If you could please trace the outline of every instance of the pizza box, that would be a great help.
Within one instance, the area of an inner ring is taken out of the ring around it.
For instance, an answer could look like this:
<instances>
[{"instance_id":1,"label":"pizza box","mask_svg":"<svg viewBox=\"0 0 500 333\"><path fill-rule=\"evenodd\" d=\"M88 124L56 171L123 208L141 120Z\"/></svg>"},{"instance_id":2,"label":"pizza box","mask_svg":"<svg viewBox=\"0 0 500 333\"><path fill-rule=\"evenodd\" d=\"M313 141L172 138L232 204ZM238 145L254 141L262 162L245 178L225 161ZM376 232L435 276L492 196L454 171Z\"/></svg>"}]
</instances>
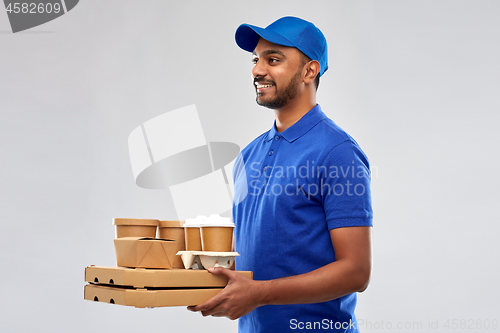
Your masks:
<instances>
[{"instance_id":1,"label":"pizza box","mask_svg":"<svg viewBox=\"0 0 500 333\"><path fill-rule=\"evenodd\" d=\"M181 288L161 289L155 289L151 290L93 284L86 284L84 291L84 298L87 300L129 306L133 306L137 308L145 308L177 306L193 306L205 302L220 292L224 288L199 288L185 289Z\"/></svg>"},{"instance_id":2,"label":"pizza box","mask_svg":"<svg viewBox=\"0 0 500 333\"><path fill-rule=\"evenodd\" d=\"M221 276L212 274L205 270L181 269L152 269L138 268L116 267L101 267L92 265L85 268L85 282L111 285L128 286L138 288L180 288L185 287L192 288L223 287L227 284L227 280ZM249 278L253 277L252 271L239 271L237 272Z\"/></svg>"}]
</instances>

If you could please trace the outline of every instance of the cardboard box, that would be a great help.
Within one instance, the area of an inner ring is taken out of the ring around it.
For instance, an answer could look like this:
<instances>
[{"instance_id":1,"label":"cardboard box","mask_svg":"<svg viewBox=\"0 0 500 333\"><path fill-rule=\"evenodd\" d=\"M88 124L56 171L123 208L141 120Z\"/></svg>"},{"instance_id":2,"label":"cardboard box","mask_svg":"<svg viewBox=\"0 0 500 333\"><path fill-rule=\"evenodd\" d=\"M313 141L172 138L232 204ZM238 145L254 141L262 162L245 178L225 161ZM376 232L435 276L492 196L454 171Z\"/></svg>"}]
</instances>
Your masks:
<instances>
[{"instance_id":1,"label":"cardboard box","mask_svg":"<svg viewBox=\"0 0 500 333\"><path fill-rule=\"evenodd\" d=\"M221 276L212 274L205 270L179 269L153 269L116 267L110 267L88 266L85 270L85 282L94 283L144 288L148 287L153 288L177 288L182 287L186 288L223 287L227 284L227 280ZM253 278L252 271L239 271L237 272L249 278Z\"/></svg>"},{"instance_id":2,"label":"cardboard box","mask_svg":"<svg viewBox=\"0 0 500 333\"><path fill-rule=\"evenodd\" d=\"M131 289L123 287L113 287L102 285L86 284L84 291L84 298L88 300L137 307L137 308L154 307L181 306L190 306L200 304L214 296L223 289L221 288L185 289L168 289L158 290L136 289Z\"/></svg>"},{"instance_id":3,"label":"cardboard box","mask_svg":"<svg viewBox=\"0 0 500 333\"><path fill-rule=\"evenodd\" d=\"M170 268L172 267L171 263L176 259L176 251L175 242L172 240L168 240L152 238L128 237L114 239L115 250L117 262L117 266L151 268Z\"/></svg>"},{"instance_id":4,"label":"cardboard box","mask_svg":"<svg viewBox=\"0 0 500 333\"><path fill-rule=\"evenodd\" d=\"M204 302L219 293L228 282L224 277L212 274L205 270L167 269L153 269L117 267L106 267L88 266L85 270L85 281L89 282L84 289L84 299L94 301L130 306L134 306L139 308L150 307L185 306L196 305ZM238 271L242 275L252 279L252 271Z\"/></svg>"}]
</instances>

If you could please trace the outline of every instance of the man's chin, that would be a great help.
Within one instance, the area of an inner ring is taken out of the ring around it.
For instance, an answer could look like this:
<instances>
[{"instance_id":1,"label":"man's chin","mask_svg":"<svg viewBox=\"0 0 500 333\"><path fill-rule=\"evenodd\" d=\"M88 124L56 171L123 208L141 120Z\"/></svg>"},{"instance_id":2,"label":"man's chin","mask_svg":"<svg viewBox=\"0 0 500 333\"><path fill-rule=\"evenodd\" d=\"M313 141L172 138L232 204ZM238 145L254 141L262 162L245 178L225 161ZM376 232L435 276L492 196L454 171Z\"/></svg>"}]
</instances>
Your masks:
<instances>
[{"instance_id":1,"label":"man's chin","mask_svg":"<svg viewBox=\"0 0 500 333\"><path fill-rule=\"evenodd\" d=\"M273 101L268 101L260 99L259 98L257 95L256 102L259 106L265 107L271 109L276 109L276 107Z\"/></svg>"},{"instance_id":2,"label":"man's chin","mask_svg":"<svg viewBox=\"0 0 500 333\"><path fill-rule=\"evenodd\" d=\"M275 110L283 107L285 103L283 103L283 101L279 99L267 100L258 97L260 97L261 96L257 96L256 99L256 103L260 106Z\"/></svg>"}]
</instances>

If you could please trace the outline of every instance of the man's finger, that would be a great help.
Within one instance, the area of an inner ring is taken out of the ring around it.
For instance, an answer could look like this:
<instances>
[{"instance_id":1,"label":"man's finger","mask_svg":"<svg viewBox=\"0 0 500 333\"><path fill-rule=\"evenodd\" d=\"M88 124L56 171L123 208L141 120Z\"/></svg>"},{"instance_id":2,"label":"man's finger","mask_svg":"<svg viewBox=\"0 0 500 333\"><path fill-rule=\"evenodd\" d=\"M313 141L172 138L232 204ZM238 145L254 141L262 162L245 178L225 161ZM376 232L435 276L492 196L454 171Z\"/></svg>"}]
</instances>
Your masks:
<instances>
[{"instance_id":1,"label":"man's finger","mask_svg":"<svg viewBox=\"0 0 500 333\"><path fill-rule=\"evenodd\" d=\"M218 305L222 302L222 298L218 294L215 296L203 303L195 306L189 306L187 309L191 311L207 311L212 309Z\"/></svg>"},{"instance_id":2,"label":"man's finger","mask_svg":"<svg viewBox=\"0 0 500 333\"><path fill-rule=\"evenodd\" d=\"M228 280L236 274L238 274L237 273L228 269L220 267L210 267L212 268L208 268L208 271L213 274L216 275L221 275L223 276Z\"/></svg>"},{"instance_id":3,"label":"man's finger","mask_svg":"<svg viewBox=\"0 0 500 333\"><path fill-rule=\"evenodd\" d=\"M201 312L203 316L223 317L227 316L227 310L220 310L216 308L206 311L203 311Z\"/></svg>"},{"instance_id":4,"label":"man's finger","mask_svg":"<svg viewBox=\"0 0 500 333\"><path fill-rule=\"evenodd\" d=\"M221 292L207 301L201 304L195 306L191 306L187 307L187 309L194 312L201 311L204 316L203 312L207 313L212 310L221 303L223 302L223 297L224 289ZM235 276L233 274L239 274L235 272L221 267L212 267L207 270L214 275L220 275L225 277L228 281Z\"/></svg>"}]
</instances>

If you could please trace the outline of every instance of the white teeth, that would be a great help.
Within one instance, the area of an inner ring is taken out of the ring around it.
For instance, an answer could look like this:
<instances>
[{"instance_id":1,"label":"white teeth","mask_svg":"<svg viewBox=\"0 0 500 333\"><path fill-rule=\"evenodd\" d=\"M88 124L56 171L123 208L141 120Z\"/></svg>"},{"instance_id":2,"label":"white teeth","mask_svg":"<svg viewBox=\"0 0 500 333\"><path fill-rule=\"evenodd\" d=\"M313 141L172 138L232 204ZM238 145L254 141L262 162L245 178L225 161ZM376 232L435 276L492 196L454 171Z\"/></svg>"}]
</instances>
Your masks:
<instances>
[{"instance_id":1,"label":"white teeth","mask_svg":"<svg viewBox=\"0 0 500 333\"><path fill-rule=\"evenodd\" d=\"M257 90L258 89L263 88L272 87L272 84L267 84L269 85L256 85Z\"/></svg>"}]
</instances>

